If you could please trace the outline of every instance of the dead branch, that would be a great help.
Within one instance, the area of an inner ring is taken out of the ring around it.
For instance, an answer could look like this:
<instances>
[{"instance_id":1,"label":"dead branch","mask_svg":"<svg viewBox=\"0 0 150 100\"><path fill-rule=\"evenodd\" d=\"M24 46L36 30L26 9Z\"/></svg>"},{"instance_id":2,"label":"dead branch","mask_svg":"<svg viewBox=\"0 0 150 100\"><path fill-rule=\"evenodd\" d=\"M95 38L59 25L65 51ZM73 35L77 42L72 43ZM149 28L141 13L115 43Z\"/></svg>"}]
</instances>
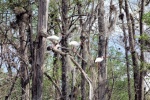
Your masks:
<instances>
[{"instance_id":1,"label":"dead branch","mask_svg":"<svg viewBox=\"0 0 150 100\"><path fill-rule=\"evenodd\" d=\"M91 80L85 72L81 67L73 58L73 57L70 56L70 58L72 61L78 68L86 80L89 84L90 87L89 92L89 100L92 100L93 96L93 90L92 81Z\"/></svg>"}]
</instances>

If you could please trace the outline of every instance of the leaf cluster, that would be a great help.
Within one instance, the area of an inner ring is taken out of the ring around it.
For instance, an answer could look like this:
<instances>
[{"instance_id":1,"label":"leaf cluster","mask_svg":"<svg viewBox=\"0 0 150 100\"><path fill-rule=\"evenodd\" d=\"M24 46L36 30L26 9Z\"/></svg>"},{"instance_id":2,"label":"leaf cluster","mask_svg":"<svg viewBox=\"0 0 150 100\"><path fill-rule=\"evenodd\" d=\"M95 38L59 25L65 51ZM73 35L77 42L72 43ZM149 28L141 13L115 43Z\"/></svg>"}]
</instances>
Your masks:
<instances>
[{"instance_id":1,"label":"leaf cluster","mask_svg":"<svg viewBox=\"0 0 150 100\"><path fill-rule=\"evenodd\" d=\"M147 25L150 25L150 12L149 12L145 14L144 13L143 20Z\"/></svg>"}]
</instances>

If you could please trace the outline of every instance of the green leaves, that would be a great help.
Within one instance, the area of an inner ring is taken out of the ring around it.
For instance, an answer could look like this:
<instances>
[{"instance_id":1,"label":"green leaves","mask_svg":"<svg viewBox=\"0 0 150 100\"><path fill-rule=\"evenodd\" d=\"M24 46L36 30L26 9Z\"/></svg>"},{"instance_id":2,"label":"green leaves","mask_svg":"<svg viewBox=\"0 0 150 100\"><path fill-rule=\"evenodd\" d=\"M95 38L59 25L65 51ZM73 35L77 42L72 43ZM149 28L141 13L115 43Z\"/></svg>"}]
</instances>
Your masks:
<instances>
[{"instance_id":1,"label":"green leaves","mask_svg":"<svg viewBox=\"0 0 150 100\"><path fill-rule=\"evenodd\" d=\"M150 36L149 35L144 33L145 34L141 34L143 35L139 37L139 42L143 41L144 44L142 45L143 49L148 50L150 45Z\"/></svg>"},{"instance_id":2,"label":"green leaves","mask_svg":"<svg viewBox=\"0 0 150 100\"><path fill-rule=\"evenodd\" d=\"M143 20L147 25L150 25L150 12L149 12L145 14L144 13Z\"/></svg>"}]
</instances>

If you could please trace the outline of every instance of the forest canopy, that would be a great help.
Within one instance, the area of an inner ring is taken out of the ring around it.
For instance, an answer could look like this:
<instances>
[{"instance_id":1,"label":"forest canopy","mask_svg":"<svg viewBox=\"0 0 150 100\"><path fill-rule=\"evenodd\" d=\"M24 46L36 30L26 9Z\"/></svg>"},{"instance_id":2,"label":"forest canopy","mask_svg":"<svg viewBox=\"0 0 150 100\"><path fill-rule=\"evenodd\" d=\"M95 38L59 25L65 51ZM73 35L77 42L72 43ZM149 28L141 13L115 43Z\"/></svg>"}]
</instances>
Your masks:
<instances>
[{"instance_id":1,"label":"forest canopy","mask_svg":"<svg viewBox=\"0 0 150 100\"><path fill-rule=\"evenodd\" d=\"M150 100L150 0L0 0L0 100L56 100Z\"/></svg>"}]
</instances>

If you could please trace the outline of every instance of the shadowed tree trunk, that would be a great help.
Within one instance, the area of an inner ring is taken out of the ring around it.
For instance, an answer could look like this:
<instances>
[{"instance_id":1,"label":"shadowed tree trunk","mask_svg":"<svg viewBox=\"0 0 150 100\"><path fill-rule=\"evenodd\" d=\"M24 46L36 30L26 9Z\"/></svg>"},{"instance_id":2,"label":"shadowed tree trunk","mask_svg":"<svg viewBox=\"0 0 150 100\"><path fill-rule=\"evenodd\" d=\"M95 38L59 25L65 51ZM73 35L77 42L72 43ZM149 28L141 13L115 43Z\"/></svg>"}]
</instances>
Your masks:
<instances>
[{"instance_id":1,"label":"shadowed tree trunk","mask_svg":"<svg viewBox=\"0 0 150 100\"><path fill-rule=\"evenodd\" d=\"M39 4L38 17L38 31L37 38L35 43L34 58L34 62L32 68L33 66L33 71L32 86L32 100L42 100L42 96L43 80L43 73L44 61L45 45L45 40L43 36L42 37L42 33L46 33L47 31L47 26L48 14L48 10L49 0L39 0Z\"/></svg>"},{"instance_id":2,"label":"shadowed tree trunk","mask_svg":"<svg viewBox=\"0 0 150 100\"><path fill-rule=\"evenodd\" d=\"M68 80L69 76L68 75L68 68L70 67L68 62L68 58L69 59L67 55L63 55L61 59L62 61L62 93L61 100L68 100L69 98L69 92L68 90L69 88L68 85L69 87L68 83L69 85ZM67 22L68 24L67 15L68 9L67 0L62 0L62 35L61 44L64 48L68 48L68 38L67 34L68 26ZM69 52L67 49L62 49L62 51L66 53Z\"/></svg>"},{"instance_id":3,"label":"shadowed tree trunk","mask_svg":"<svg viewBox=\"0 0 150 100\"><path fill-rule=\"evenodd\" d=\"M135 43L133 34L132 30L131 21L130 14L129 13L128 2L129 1L125 0L125 10L127 21L128 30L129 38L130 51L132 56L133 69L134 77L134 81L135 95L135 100L138 100L139 97L139 93L138 95L139 91L139 68L137 54L135 50Z\"/></svg>"},{"instance_id":4,"label":"shadowed tree trunk","mask_svg":"<svg viewBox=\"0 0 150 100\"><path fill-rule=\"evenodd\" d=\"M140 43L141 41L141 49L140 47L141 51L141 54L140 59L141 63L140 68L140 73L139 86L139 100L144 100L144 79L143 81L144 75L144 41L141 39ZM143 20L142 19L144 11L145 1L146 0L141 0L141 9L139 15L140 13L139 17L140 15L140 20L139 24L140 28L140 36L142 37L144 31L143 30L143 21L142 23Z\"/></svg>"},{"instance_id":5,"label":"shadowed tree trunk","mask_svg":"<svg viewBox=\"0 0 150 100\"><path fill-rule=\"evenodd\" d=\"M81 44L82 42L81 47L82 58L85 59L87 58L86 54L87 56L87 47L85 39L84 33L81 33L81 37L84 39L81 39ZM83 75L81 75L81 100L86 100L86 96L87 98L86 93L86 81ZM83 70L85 71L86 69L86 65L87 65L85 61L83 60L82 59L81 65Z\"/></svg>"},{"instance_id":6,"label":"shadowed tree trunk","mask_svg":"<svg viewBox=\"0 0 150 100\"><path fill-rule=\"evenodd\" d=\"M85 71L86 69L86 65L87 65L85 61L84 61L86 58L87 60L87 47L86 38L87 38L85 33L84 30L86 25L84 24L83 23L82 18L81 14L82 15L81 9L81 5L82 5L80 1L77 1L78 11L79 16L80 14L79 19L81 30L81 34L80 38L81 42L81 53L83 59L84 59L83 61L82 59L81 65L83 70ZM81 75L81 100L86 100L86 81L83 75Z\"/></svg>"},{"instance_id":7,"label":"shadowed tree trunk","mask_svg":"<svg viewBox=\"0 0 150 100\"><path fill-rule=\"evenodd\" d=\"M104 13L105 15L104 6L104 0L98 0L99 5L98 12L98 22L99 34L98 49L98 56L101 57L103 56L106 57L105 53L106 49L105 51L106 46L105 48L106 44L106 35L105 28ZM98 68L98 100L106 100L106 80L107 76L106 69L106 62L105 57L103 61L99 63Z\"/></svg>"},{"instance_id":8,"label":"shadowed tree trunk","mask_svg":"<svg viewBox=\"0 0 150 100\"><path fill-rule=\"evenodd\" d=\"M122 2L123 4L122 0L119 0L119 4L120 12L119 18L121 19L122 23L122 28L124 36L124 42L125 54L126 64L127 70L127 74L128 88L128 96L129 100L131 100L131 86L130 81L131 83L130 78L130 69L129 62L129 58L128 51L129 53L128 47L127 34L125 29L124 18L124 14L122 12ZM132 26L132 28L133 28L133 27Z\"/></svg>"}]
</instances>

